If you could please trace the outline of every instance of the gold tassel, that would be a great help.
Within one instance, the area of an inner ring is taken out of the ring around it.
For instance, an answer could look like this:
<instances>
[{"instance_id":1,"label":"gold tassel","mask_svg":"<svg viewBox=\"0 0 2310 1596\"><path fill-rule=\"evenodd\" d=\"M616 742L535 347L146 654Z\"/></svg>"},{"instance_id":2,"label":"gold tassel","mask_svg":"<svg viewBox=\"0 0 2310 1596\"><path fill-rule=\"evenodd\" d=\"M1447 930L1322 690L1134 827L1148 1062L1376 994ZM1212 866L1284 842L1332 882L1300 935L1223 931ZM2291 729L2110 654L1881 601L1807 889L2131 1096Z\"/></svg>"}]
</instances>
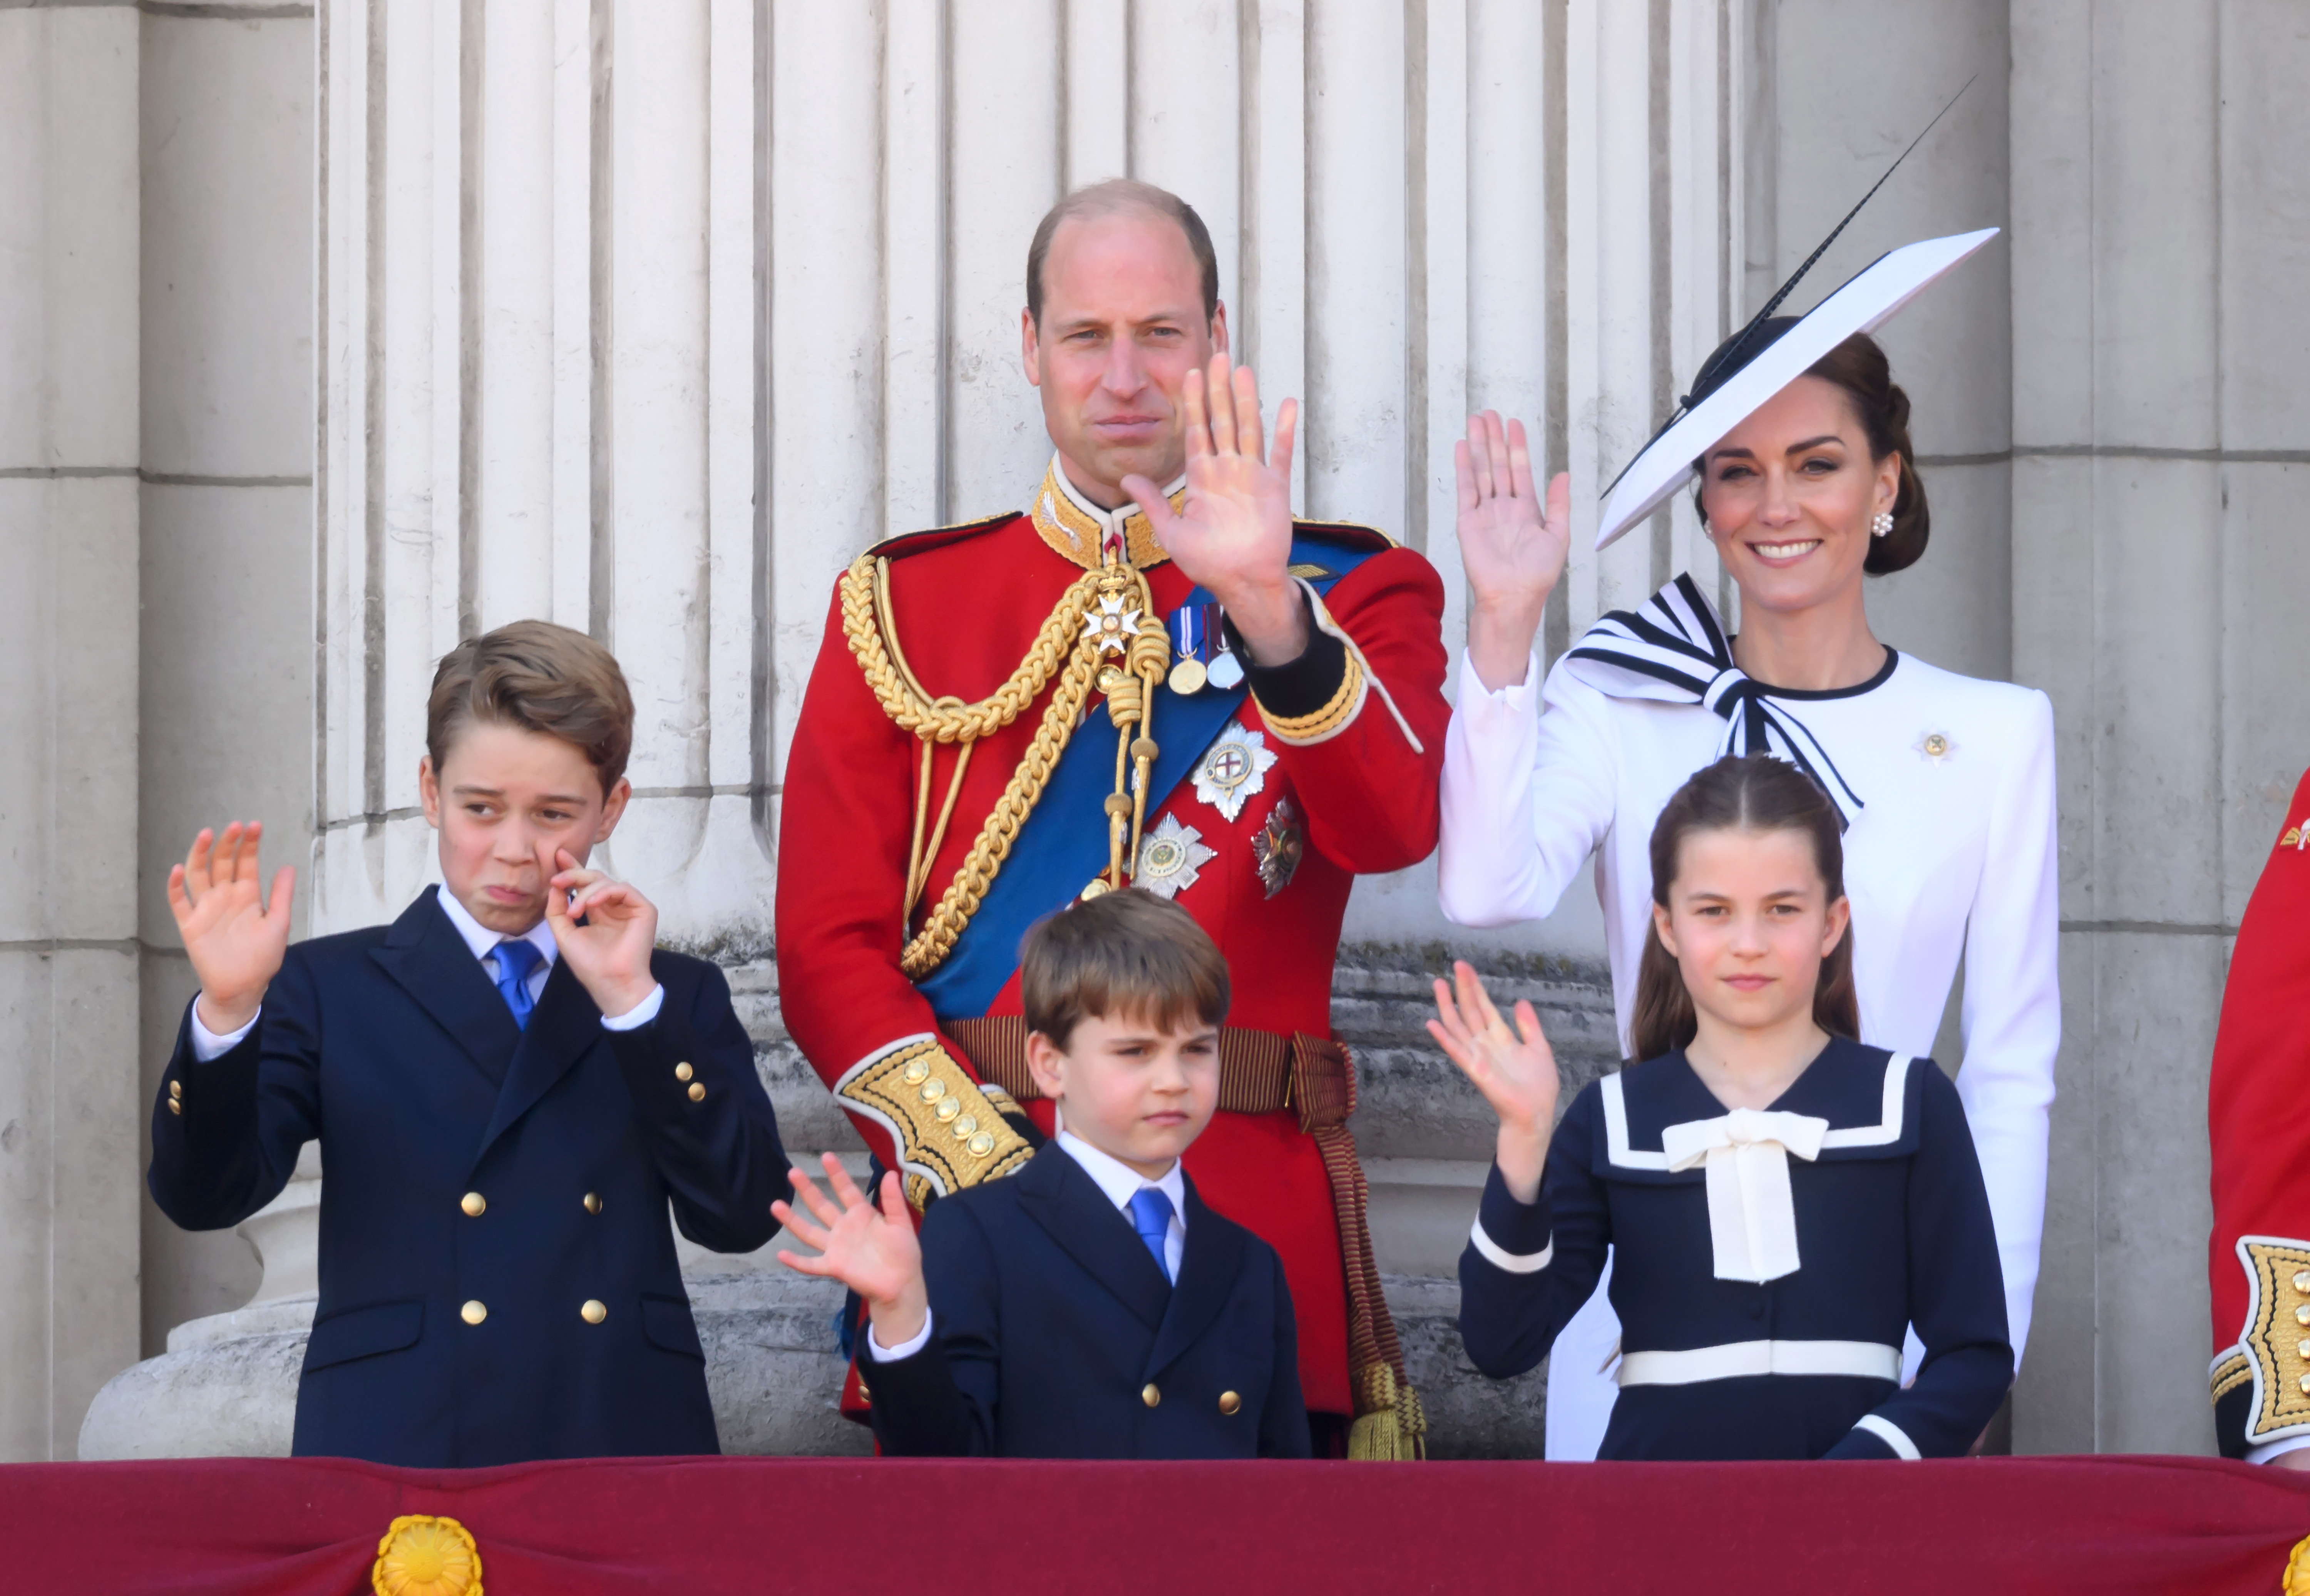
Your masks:
<instances>
[{"instance_id":1,"label":"gold tassel","mask_svg":"<svg viewBox=\"0 0 2310 1596\"><path fill-rule=\"evenodd\" d=\"M1379 1363L1361 1372L1363 1411L1351 1422L1346 1453L1350 1461L1411 1462L1425 1459L1425 1410L1408 1381L1398 1382L1391 1366Z\"/></svg>"}]
</instances>

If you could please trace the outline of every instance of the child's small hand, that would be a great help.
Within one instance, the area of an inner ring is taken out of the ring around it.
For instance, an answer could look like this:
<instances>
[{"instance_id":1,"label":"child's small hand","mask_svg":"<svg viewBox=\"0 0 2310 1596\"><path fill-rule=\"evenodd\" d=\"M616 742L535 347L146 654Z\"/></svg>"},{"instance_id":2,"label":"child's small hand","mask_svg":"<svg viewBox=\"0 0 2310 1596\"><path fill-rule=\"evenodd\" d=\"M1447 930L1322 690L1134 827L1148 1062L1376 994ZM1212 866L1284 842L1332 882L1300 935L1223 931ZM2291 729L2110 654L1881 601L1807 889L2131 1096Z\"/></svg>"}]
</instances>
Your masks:
<instances>
[{"instance_id":1,"label":"child's small hand","mask_svg":"<svg viewBox=\"0 0 2310 1596\"><path fill-rule=\"evenodd\" d=\"M614 1019L627 1013L648 997L657 984L650 967L657 922L656 908L632 884L615 880L602 872L583 867L567 847L555 850L545 914L560 953L605 1017Z\"/></svg>"},{"instance_id":2,"label":"child's small hand","mask_svg":"<svg viewBox=\"0 0 2310 1596\"><path fill-rule=\"evenodd\" d=\"M283 964L295 871L286 866L275 872L268 899L260 889L259 848L262 822L231 822L219 838L207 828L198 833L184 863L172 867L167 886L169 904L190 963L200 982L199 1017L213 1034L228 1035L248 1024L258 1011L265 989Z\"/></svg>"},{"instance_id":3,"label":"child's small hand","mask_svg":"<svg viewBox=\"0 0 2310 1596\"><path fill-rule=\"evenodd\" d=\"M1438 1018L1426 1022L1430 1035L1480 1089L1501 1122L1498 1153L1502 1174L1517 1200L1528 1202L1536 1197L1560 1084L1553 1056L1530 1002L1519 1000L1515 1008L1516 1028L1513 1033L1491 1002L1480 978L1466 961L1455 961L1455 984L1434 983Z\"/></svg>"},{"instance_id":4,"label":"child's small hand","mask_svg":"<svg viewBox=\"0 0 2310 1596\"><path fill-rule=\"evenodd\" d=\"M782 1249L776 1256L797 1272L839 1280L868 1302L877 1340L885 1347L900 1346L920 1332L928 1310L919 1245L895 1171L883 1175L878 1211L829 1151L821 1158L836 1205L797 1167L791 1177L798 1197L816 1223L803 1218L785 1201L772 1203L772 1213L800 1243L820 1250L813 1257Z\"/></svg>"}]
</instances>

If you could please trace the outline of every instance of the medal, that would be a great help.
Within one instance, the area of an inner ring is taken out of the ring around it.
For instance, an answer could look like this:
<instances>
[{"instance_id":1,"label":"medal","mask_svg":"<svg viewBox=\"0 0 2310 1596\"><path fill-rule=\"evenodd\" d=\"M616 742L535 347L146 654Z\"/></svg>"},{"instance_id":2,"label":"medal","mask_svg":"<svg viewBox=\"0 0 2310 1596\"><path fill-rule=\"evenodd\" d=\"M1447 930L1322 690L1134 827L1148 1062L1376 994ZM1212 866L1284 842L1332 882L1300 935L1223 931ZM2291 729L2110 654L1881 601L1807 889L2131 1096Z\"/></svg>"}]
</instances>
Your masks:
<instances>
[{"instance_id":1,"label":"medal","mask_svg":"<svg viewBox=\"0 0 2310 1596\"><path fill-rule=\"evenodd\" d=\"M1167 680L1172 692L1184 696L1191 696L1200 691L1206 683L1207 672L1204 664L1193 658L1183 658L1173 666Z\"/></svg>"},{"instance_id":2,"label":"medal","mask_svg":"<svg viewBox=\"0 0 2310 1596\"><path fill-rule=\"evenodd\" d=\"M1203 845L1198 830L1182 825L1175 815L1166 814L1156 828L1143 836L1132 885L1170 899L1197 880L1200 867L1217 856L1216 851Z\"/></svg>"},{"instance_id":3,"label":"medal","mask_svg":"<svg viewBox=\"0 0 2310 1596\"><path fill-rule=\"evenodd\" d=\"M1242 665L1233 652L1223 647L1208 667L1207 676L1211 684L1224 690L1230 690L1243 682L1245 674Z\"/></svg>"},{"instance_id":4,"label":"medal","mask_svg":"<svg viewBox=\"0 0 2310 1596\"><path fill-rule=\"evenodd\" d=\"M1263 790L1264 773L1278 762L1278 756L1265 747L1264 733L1246 730L1239 721L1231 720L1207 750L1194 776L1196 798L1217 808L1230 824L1238 819L1247 800Z\"/></svg>"},{"instance_id":5,"label":"medal","mask_svg":"<svg viewBox=\"0 0 2310 1596\"><path fill-rule=\"evenodd\" d=\"M1168 683L1174 692L1187 697L1202 690L1207 680L1206 664L1211 652L1210 605L1190 603L1180 606L1168 619L1168 630L1177 662L1169 673Z\"/></svg>"},{"instance_id":6,"label":"medal","mask_svg":"<svg viewBox=\"0 0 2310 1596\"><path fill-rule=\"evenodd\" d=\"M1294 808L1287 796L1280 799L1252 843L1258 872L1265 890L1265 898L1272 899L1288 886L1304 853L1304 840Z\"/></svg>"}]
</instances>

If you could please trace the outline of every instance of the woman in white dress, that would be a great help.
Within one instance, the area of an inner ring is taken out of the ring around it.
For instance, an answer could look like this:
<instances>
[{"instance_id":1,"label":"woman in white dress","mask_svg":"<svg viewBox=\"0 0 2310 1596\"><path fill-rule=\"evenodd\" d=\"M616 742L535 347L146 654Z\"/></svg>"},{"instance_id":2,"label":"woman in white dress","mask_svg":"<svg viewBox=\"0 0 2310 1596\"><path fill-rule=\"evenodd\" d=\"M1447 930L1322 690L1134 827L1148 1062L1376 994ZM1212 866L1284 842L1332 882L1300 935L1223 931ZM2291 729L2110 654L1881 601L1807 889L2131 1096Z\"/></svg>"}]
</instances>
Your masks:
<instances>
[{"instance_id":1,"label":"woman in white dress","mask_svg":"<svg viewBox=\"0 0 2310 1596\"><path fill-rule=\"evenodd\" d=\"M1566 478L1538 503L1521 424L1476 417L1459 452L1459 537L1472 594L1467 648L1447 741L1442 788L1441 906L1455 923L1490 926L1546 916L1593 854L1624 1047L1652 897L1646 844L1661 806L1687 778L1726 751L1774 751L1811 770L1843 810L1862 1036L1870 1045L1930 1054L1961 958L1965 973L1958 1088L1989 1190L2017 1365L2026 1337L2038 1262L2059 1014L2054 742L2050 703L2041 691L1947 672L1878 640L1863 610L1865 577L1905 568L1924 553L1930 520L1907 431L1908 403L1866 333L1906 299L1825 316L1879 270L1875 266L1802 320L1761 318L1711 358L1676 421L1646 451L1675 450L1648 501L1608 505L1602 546L1698 470L1700 517L1740 596L1740 634L1727 638L1697 585L1680 576L1639 609L1602 620L1541 680L1534 641L1566 558L1569 532ZM1549 1376L1548 1456L1593 1459L1612 1405L1619 1329L1602 1286L1557 1342Z\"/></svg>"}]
</instances>

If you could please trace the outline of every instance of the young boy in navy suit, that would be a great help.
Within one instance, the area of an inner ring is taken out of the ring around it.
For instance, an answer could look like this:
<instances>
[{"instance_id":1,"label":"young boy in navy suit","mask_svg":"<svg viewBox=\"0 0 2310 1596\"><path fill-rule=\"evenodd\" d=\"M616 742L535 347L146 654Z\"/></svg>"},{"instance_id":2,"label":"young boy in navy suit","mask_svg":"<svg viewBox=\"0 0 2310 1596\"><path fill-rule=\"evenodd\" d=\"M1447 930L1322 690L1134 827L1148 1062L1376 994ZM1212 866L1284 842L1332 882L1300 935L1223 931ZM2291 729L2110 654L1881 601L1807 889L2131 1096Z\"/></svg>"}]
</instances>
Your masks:
<instances>
[{"instance_id":1,"label":"young boy in navy suit","mask_svg":"<svg viewBox=\"0 0 2310 1596\"><path fill-rule=\"evenodd\" d=\"M713 964L655 949L656 912L638 890L586 865L626 807L633 705L615 658L579 632L526 620L462 644L440 661L430 697L419 786L443 873L394 924L287 945L292 870L260 891L257 823L201 832L169 881L171 906L202 991L187 1011L154 1109L150 1188L162 1212L189 1229L235 1226L280 1193L308 1139L323 1144L319 1299L300 1383L292 1450L418 1467L472 1466L565 1456L716 1453L718 1436L666 1213L692 1241L721 1252L748 1252L768 1242L789 1166L724 976Z\"/></svg>"},{"instance_id":2,"label":"young boy in navy suit","mask_svg":"<svg viewBox=\"0 0 2310 1596\"><path fill-rule=\"evenodd\" d=\"M1230 1001L1226 960L1190 915L1168 900L1133 889L1081 901L1038 924L1021 948L1020 977L1029 1066L1038 1088L1058 1105L1059 1132L1015 1176L965 1188L931 1205L917 1241L896 1173L884 1175L877 1210L829 1154L832 1201L797 1170L793 1184L814 1223L779 1203L773 1211L818 1256L778 1255L798 1271L840 1279L867 1301L872 1323L859 1356L875 1435L885 1454L1165 1459L1310 1455L1291 1304L1280 1260L1268 1245L1203 1205L1178 1162L1217 1108L1220 1029Z\"/></svg>"}]
</instances>

